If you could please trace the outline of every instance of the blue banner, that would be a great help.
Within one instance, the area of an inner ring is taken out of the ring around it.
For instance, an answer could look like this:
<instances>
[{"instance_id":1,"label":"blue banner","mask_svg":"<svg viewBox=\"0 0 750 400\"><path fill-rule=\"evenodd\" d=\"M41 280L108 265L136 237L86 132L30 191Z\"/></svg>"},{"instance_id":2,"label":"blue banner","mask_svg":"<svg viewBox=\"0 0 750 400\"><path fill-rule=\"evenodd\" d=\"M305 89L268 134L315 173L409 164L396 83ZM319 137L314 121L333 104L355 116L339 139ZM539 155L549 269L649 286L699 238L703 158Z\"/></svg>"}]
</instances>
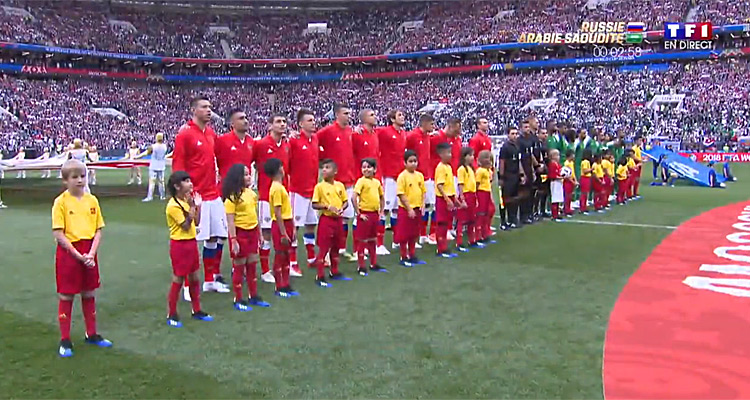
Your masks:
<instances>
[{"instance_id":1,"label":"blue banner","mask_svg":"<svg viewBox=\"0 0 750 400\"><path fill-rule=\"evenodd\" d=\"M725 187L724 183L726 180L723 175L717 175L715 170L711 167L704 165L682 156L672 151L667 150L660 146L654 146L649 149L644 150L644 153L655 162L660 162L662 168L666 168L670 172L675 173L681 178L688 180L698 185L706 187Z\"/></svg>"}]
</instances>

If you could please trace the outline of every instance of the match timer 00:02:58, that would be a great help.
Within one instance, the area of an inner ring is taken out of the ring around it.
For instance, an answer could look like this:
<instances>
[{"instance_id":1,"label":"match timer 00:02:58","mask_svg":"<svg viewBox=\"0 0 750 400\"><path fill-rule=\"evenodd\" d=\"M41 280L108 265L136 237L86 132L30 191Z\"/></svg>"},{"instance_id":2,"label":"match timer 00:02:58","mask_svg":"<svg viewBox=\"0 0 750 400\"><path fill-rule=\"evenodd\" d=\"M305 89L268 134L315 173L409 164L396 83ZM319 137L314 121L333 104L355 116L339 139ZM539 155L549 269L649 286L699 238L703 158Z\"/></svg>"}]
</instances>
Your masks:
<instances>
[{"instance_id":1,"label":"match timer 00:02:58","mask_svg":"<svg viewBox=\"0 0 750 400\"><path fill-rule=\"evenodd\" d=\"M612 47L593 45L593 57L637 57L643 55L643 49L637 46L612 46Z\"/></svg>"}]
</instances>

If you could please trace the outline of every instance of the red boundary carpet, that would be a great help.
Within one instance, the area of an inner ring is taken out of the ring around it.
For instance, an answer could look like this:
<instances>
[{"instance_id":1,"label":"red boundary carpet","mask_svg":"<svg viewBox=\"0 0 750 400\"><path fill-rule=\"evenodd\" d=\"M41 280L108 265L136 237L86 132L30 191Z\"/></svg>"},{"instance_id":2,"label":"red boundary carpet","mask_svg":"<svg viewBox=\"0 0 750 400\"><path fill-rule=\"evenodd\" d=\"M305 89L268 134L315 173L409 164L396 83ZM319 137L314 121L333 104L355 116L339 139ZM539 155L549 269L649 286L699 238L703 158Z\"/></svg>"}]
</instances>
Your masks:
<instances>
[{"instance_id":1,"label":"red boundary carpet","mask_svg":"<svg viewBox=\"0 0 750 400\"><path fill-rule=\"evenodd\" d=\"M604 344L603 373L604 395L606 399L693 399L750 398L750 278L750 202L743 202L715 209L693 218L681 225L659 245L627 282L612 311Z\"/></svg>"}]
</instances>

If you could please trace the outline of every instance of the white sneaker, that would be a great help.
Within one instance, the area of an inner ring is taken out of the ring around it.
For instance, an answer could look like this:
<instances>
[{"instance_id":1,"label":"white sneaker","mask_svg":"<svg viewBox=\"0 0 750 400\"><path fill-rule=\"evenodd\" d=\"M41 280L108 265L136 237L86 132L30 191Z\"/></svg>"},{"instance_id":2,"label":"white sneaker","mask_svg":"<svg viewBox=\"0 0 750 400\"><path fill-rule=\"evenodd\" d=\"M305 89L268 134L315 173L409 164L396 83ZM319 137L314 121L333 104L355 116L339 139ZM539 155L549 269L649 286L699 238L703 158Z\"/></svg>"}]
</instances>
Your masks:
<instances>
[{"instance_id":1,"label":"white sneaker","mask_svg":"<svg viewBox=\"0 0 750 400\"><path fill-rule=\"evenodd\" d=\"M400 245L398 243L394 242L392 245L392 249L396 250L399 249Z\"/></svg>"},{"instance_id":2,"label":"white sneaker","mask_svg":"<svg viewBox=\"0 0 750 400\"><path fill-rule=\"evenodd\" d=\"M391 254L389 250L383 245L379 245L381 246L377 246L376 250L376 254L380 256L390 255Z\"/></svg>"},{"instance_id":3,"label":"white sneaker","mask_svg":"<svg viewBox=\"0 0 750 400\"><path fill-rule=\"evenodd\" d=\"M301 271L298 265L297 264L290 266L290 276L293 277L301 277L303 276Z\"/></svg>"},{"instance_id":4,"label":"white sneaker","mask_svg":"<svg viewBox=\"0 0 750 400\"><path fill-rule=\"evenodd\" d=\"M221 293L229 293L231 290L230 286L226 284L219 282L214 282L214 288L216 292Z\"/></svg>"},{"instance_id":5,"label":"white sneaker","mask_svg":"<svg viewBox=\"0 0 750 400\"><path fill-rule=\"evenodd\" d=\"M215 292L216 290L215 282L204 282L202 286L203 292Z\"/></svg>"},{"instance_id":6,"label":"white sneaker","mask_svg":"<svg viewBox=\"0 0 750 400\"><path fill-rule=\"evenodd\" d=\"M450 240L455 240L455 231L448 231L447 234L447 240L452 241Z\"/></svg>"},{"instance_id":7,"label":"white sneaker","mask_svg":"<svg viewBox=\"0 0 750 400\"><path fill-rule=\"evenodd\" d=\"M429 240L430 239L426 236L420 236L417 243L419 244L423 244L428 242Z\"/></svg>"},{"instance_id":8,"label":"white sneaker","mask_svg":"<svg viewBox=\"0 0 750 400\"><path fill-rule=\"evenodd\" d=\"M4 209L8 207L4 204L5 203L0 202L0 209Z\"/></svg>"},{"instance_id":9,"label":"white sneaker","mask_svg":"<svg viewBox=\"0 0 750 400\"><path fill-rule=\"evenodd\" d=\"M271 270L261 275L261 279L263 282L270 283L275 283L275 278Z\"/></svg>"},{"instance_id":10,"label":"white sneaker","mask_svg":"<svg viewBox=\"0 0 750 400\"><path fill-rule=\"evenodd\" d=\"M187 287L183 287L183 297L184 301L189 302L193 301L192 300L190 295L189 290Z\"/></svg>"},{"instance_id":11,"label":"white sneaker","mask_svg":"<svg viewBox=\"0 0 750 400\"><path fill-rule=\"evenodd\" d=\"M160 200L164 201L165 199L166 201L166 197L164 196L160 196Z\"/></svg>"},{"instance_id":12,"label":"white sneaker","mask_svg":"<svg viewBox=\"0 0 750 400\"><path fill-rule=\"evenodd\" d=\"M427 239L427 244L431 245L435 245L437 244L437 240L436 239L435 234L431 234L433 235L429 235Z\"/></svg>"},{"instance_id":13,"label":"white sneaker","mask_svg":"<svg viewBox=\"0 0 750 400\"><path fill-rule=\"evenodd\" d=\"M150 197L147 197L143 199L142 202L150 202L154 199Z\"/></svg>"},{"instance_id":14,"label":"white sneaker","mask_svg":"<svg viewBox=\"0 0 750 400\"><path fill-rule=\"evenodd\" d=\"M423 247L420 243L416 242L418 243L415 243L415 249L421 249Z\"/></svg>"}]
</instances>

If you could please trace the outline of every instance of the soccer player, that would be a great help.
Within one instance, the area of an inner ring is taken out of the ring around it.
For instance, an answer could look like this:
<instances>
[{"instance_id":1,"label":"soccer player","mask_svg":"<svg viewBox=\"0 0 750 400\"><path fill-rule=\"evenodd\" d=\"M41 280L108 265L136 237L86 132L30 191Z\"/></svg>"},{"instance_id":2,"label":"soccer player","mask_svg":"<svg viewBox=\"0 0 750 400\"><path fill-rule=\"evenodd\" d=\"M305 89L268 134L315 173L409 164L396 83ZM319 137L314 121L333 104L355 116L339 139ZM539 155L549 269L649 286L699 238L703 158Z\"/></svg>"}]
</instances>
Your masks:
<instances>
[{"instance_id":1,"label":"soccer player","mask_svg":"<svg viewBox=\"0 0 750 400\"><path fill-rule=\"evenodd\" d=\"M419 242L424 243L428 242L427 231L428 222L433 225L437 224L435 220L429 221L430 213L434 209L435 201L435 191L434 170L430 168L433 164L431 160L430 145L432 133L434 130L434 119L432 115L428 114L422 114L419 118L419 126L411 132L407 134L406 141L406 149L414 151L417 155L418 161L418 165L417 170L422 173L425 179L426 193L421 226Z\"/></svg>"},{"instance_id":2,"label":"soccer player","mask_svg":"<svg viewBox=\"0 0 750 400\"><path fill-rule=\"evenodd\" d=\"M536 145L536 137L532 132L529 120L523 120L521 128L521 134L518 139L519 149L521 153L521 163L524 173L527 178L520 186L520 219L523 224L534 224L533 214L533 205L536 191L534 185L536 178L536 174L534 169L538 162L533 153Z\"/></svg>"},{"instance_id":3,"label":"soccer player","mask_svg":"<svg viewBox=\"0 0 750 400\"><path fill-rule=\"evenodd\" d=\"M73 347L70 337L72 307L75 295L80 294L86 330L85 342L102 347L112 347L112 342L104 338L98 333L96 323L95 290L100 287L100 280L97 253L101 238L104 222L97 198L85 192L86 168L84 164L76 160L69 160L64 163L61 170L66 190L55 199L52 209L52 231L57 244L55 260L56 281L59 300L58 311L58 319L61 335L61 339L58 351L59 357L72 357Z\"/></svg>"},{"instance_id":4,"label":"soccer player","mask_svg":"<svg viewBox=\"0 0 750 400\"><path fill-rule=\"evenodd\" d=\"M518 130L512 127L508 129L508 139L503 145L500 152L498 174L499 181L498 183L501 188L504 203L507 209L507 214L508 228L513 229L518 227L518 198L519 186L521 182L526 179L520 163L521 155L518 143Z\"/></svg>"},{"instance_id":5,"label":"soccer player","mask_svg":"<svg viewBox=\"0 0 750 400\"><path fill-rule=\"evenodd\" d=\"M11 159L16 162L17 165L22 164L25 159L26 155L26 152L24 147L20 147L17 154ZM18 170L16 178L19 179L26 179L26 171L24 170Z\"/></svg>"},{"instance_id":6,"label":"soccer player","mask_svg":"<svg viewBox=\"0 0 750 400\"><path fill-rule=\"evenodd\" d=\"M211 316L201 310L200 301L200 279L198 273L200 263L196 238L196 222L200 223L201 214L200 209L200 199L194 196L192 182L189 175L183 171L176 171L170 176L168 184L170 195L170 199L166 208L166 219L170 234L170 256L173 272L172 281L168 295L168 307L167 326L179 328L182 324L177 313L177 303L180 289L186 281L191 294L192 318L199 320L209 322L213 320Z\"/></svg>"},{"instance_id":7,"label":"soccer player","mask_svg":"<svg viewBox=\"0 0 750 400\"><path fill-rule=\"evenodd\" d=\"M88 157L91 162L94 163L98 162L100 160L98 150L96 146L92 145L88 147ZM92 168L90 169L88 182L93 186L96 185L96 169Z\"/></svg>"},{"instance_id":8,"label":"soccer player","mask_svg":"<svg viewBox=\"0 0 750 400\"><path fill-rule=\"evenodd\" d=\"M254 140L248 135L249 131L249 124L246 113L240 109L232 109L229 114L229 120L231 131L217 138L215 144L215 152L216 162L221 179L223 180L231 167L238 163L246 166L251 169L253 161L253 144Z\"/></svg>"},{"instance_id":9,"label":"soccer player","mask_svg":"<svg viewBox=\"0 0 750 400\"><path fill-rule=\"evenodd\" d=\"M234 308L239 311L250 311L252 305L263 307L271 306L262 300L257 293L256 265L258 260L259 234L257 210L257 194L251 189L252 179L249 167L242 163L238 163L229 168L222 181L222 195L227 216L230 250L233 265L232 280L235 295L234 300ZM243 299L243 283L247 282L249 297L247 302Z\"/></svg>"},{"instance_id":10,"label":"soccer player","mask_svg":"<svg viewBox=\"0 0 750 400\"><path fill-rule=\"evenodd\" d=\"M351 198L357 174L354 160L352 140L353 131L350 125L350 117L351 111L349 107L343 104L335 104L333 111L335 120L332 124L316 132L321 149L320 158L333 160L337 167L337 181L341 182L346 188L347 198ZM357 260L356 255L346 253L347 241L350 221L354 216L354 209L350 205L344 209L342 224L344 231L339 245L340 250L347 259L352 262Z\"/></svg>"},{"instance_id":11,"label":"soccer player","mask_svg":"<svg viewBox=\"0 0 750 400\"><path fill-rule=\"evenodd\" d=\"M477 192L477 182L474 169L474 155L473 150L469 147L461 148L461 165L458 171L458 184L457 199L458 205L456 231L456 241L457 249L462 252L467 252L468 248L464 246L463 229L465 226L467 234L468 247L481 248L485 246L478 242L476 234Z\"/></svg>"},{"instance_id":12,"label":"soccer player","mask_svg":"<svg viewBox=\"0 0 750 400\"><path fill-rule=\"evenodd\" d=\"M418 241L421 216L421 211L424 205L426 190L423 175L417 169L418 159L415 152L407 150L404 154L405 169L398 175L396 192L399 200L398 216L399 226L394 232L394 242L399 244L400 250L400 265L409 268L419 264L426 264L417 258L415 254L417 239Z\"/></svg>"},{"instance_id":13,"label":"soccer player","mask_svg":"<svg viewBox=\"0 0 750 400\"><path fill-rule=\"evenodd\" d=\"M191 99L190 106L192 117L185 124L181 126L176 136L173 157L173 171L185 171L191 178L195 191L202 200L201 212L196 240L204 242L202 251L204 271L203 291L213 291L221 293L227 293L231 291L224 281L220 271L220 251L223 241L227 236L227 227L225 211L216 180L216 171L215 148L216 135L209 123L212 117L212 105L206 96L199 96ZM189 290L183 290L183 296L187 301L190 296Z\"/></svg>"},{"instance_id":14,"label":"soccer player","mask_svg":"<svg viewBox=\"0 0 750 400\"><path fill-rule=\"evenodd\" d=\"M448 229L453 226L454 218L456 207L456 192L451 165L451 146L447 143L441 143L437 149L441 162L436 168L434 176L435 180L437 196L436 203L437 230L436 234L437 244L437 256L444 258L452 258L458 256L448 250L448 241L447 237Z\"/></svg>"},{"instance_id":15,"label":"soccer player","mask_svg":"<svg viewBox=\"0 0 750 400\"><path fill-rule=\"evenodd\" d=\"M565 178L563 182L564 196L564 206L563 211L566 216L573 216L572 206L571 205L575 189L578 185L575 173L575 151L572 149L568 149L565 156L564 167L567 167L571 172L569 176Z\"/></svg>"},{"instance_id":16,"label":"soccer player","mask_svg":"<svg viewBox=\"0 0 750 400\"><path fill-rule=\"evenodd\" d=\"M374 158L366 158L361 161L362 176L355 185L354 191L351 202L357 219L357 228L354 233L359 245L358 249L358 273L362 276L367 276L367 269L365 265L365 249L370 254L370 271L388 272L377 264L376 237L377 239L380 218L384 211L384 192L380 180L376 178L377 162Z\"/></svg>"},{"instance_id":17,"label":"soccer player","mask_svg":"<svg viewBox=\"0 0 750 400\"><path fill-rule=\"evenodd\" d=\"M378 134L376 130L377 117L375 111L371 109L365 109L360 112L359 116L361 124L355 129L352 138L355 166L361 165L364 159L373 159L378 164L380 156L380 150ZM383 224L376 224L377 231L376 250L377 255L389 255L390 253L384 245L385 222L383 219ZM375 169L375 178L382 182L382 175L380 169ZM357 178L363 177L361 168L357 170ZM355 241L357 236L355 233Z\"/></svg>"},{"instance_id":18,"label":"soccer player","mask_svg":"<svg viewBox=\"0 0 750 400\"><path fill-rule=\"evenodd\" d=\"M588 197L592 187L592 164L593 156L590 149L586 149L582 154L582 159L580 165L580 188L579 209L582 215L588 215Z\"/></svg>"},{"instance_id":19,"label":"soccer player","mask_svg":"<svg viewBox=\"0 0 750 400\"><path fill-rule=\"evenodd\" d=\"M487 118L482 116L478 118L476 123L477 131L474 135L469 142L469 146L475 152L473 153L478 155L481 151L485 150L492 151L492 142L488 135L489 129L489 122ZM476 161L474 166L476 169Z\"/></svg>"},{"instance_id":20,"label":"soccer player","mask_svg":"<svg viewBox=\"0 0 750 400\"><path fill-rule=\"evenodd\" d=\"M323 180L315 186L312 199L313 208L322 211L318 227L317 236L319 251L315 263L317 268L316 285L323 287L329 287L324 274L325 269L324 260L327 254L330 258L331 266L329 277L333 280L347 281L352 280L339 271L339 247L342 242L340 237L344 235L342 217L349 206L349 202L345 186L340 182L336 181L337 167L334 161L329 159L323 159L321 163L321 172Z\"/></svg>"},{"instance_id":21,"label":"soccer player","mask_svg":"<svg viewBox=\"0 0 750 400\"><path fill-rule=\"evenodd\" d=\"M495 206L492 191L492 152L485 150L479 153L478 162L479 166L476 171L477 197L476 225L478 240L488 243L493 242L489 239L491 232L491 217L494 213Z\"/></svg>"},{"instance_id":22,"label":"soccer player","mask_svg":"<svg viewBox=\"0 0 750 400\"><path fill-rule=\"evenodd\" d=\"M626 195L628 190L627 186L628 182L628 168L627 164L628 162L626 157L622 156L618 162L618 165L616 171L616 175L618 187L616 202L621 205L625 204Z\"/></svg>"},{"instance_id":23,"label":"soccer player","mask_svg":"<svg viewBox=\"0 0 750 400\"><path fill-rule=\"evenodd\" d=\"M138 185L142 185L142 179L141 174L140 167L133 165L130 170L130 177L128 185L132 185L135 181ZM125 159L133 160L137 159L138 155L140 154L138 146L137 141L133 140L126 154L125 155Z\"/></svg>"},{"instance_id":24,"label":"soccer player","mask_svg":"<svg viewBox=\"0 0 750 400\"><path fill-rule=\"evenodd\" d=\"M546 129L538 129L538 122L536 118L532 118L532 127L535 127L537 133L533 151L534 158L538 163L536 167L536 179L534 183L536 196L533 201L533 218L537 220L550 216L547 212L547 202L550 192L550 182L547 176L548 172L549 156L547 144L547 138L548 134ZM560 154L558 150L558 159Z\"/></svg>"},{"instance_id":25,"label":"soccer player","mask_svg":"<svg viewBox=\"0 0 750 400\"><path fill-rule=\"evenodd\" d=\"M151 155L149 162L149 182L147 196L141 201L145 202L149 202L153 200L153 197L155 186L158 182L158 185L160 200L165 200L165 189L164 174L166 167L167 146L164 142L164 133L157 133L155 137L155 143L148 148L146 152L139 154L138 159L147 155Z\"/></svg>"},{"instance_id":26,"label":"soccer player","mask_svg":"<svg viewBox=\"0 0 750 400\"><path fill-rule=\"evenodd\" d=\"M268 193L268 202L271 209L272 226L271 231L274 250L274 259L273 268L276 289L275 295L283 298L287 298L300 295L292 289L289 279L289 254L291 243L291 237L294 233L292 207L288 192L282 183L285 175L283 162L277 158L272 158L265 162L263 166L265 174L272 180Z\"/></svg>"},{"instance_id":27,"label":"soccer player","mask_svg":"<svg viewBox=\"0 0 750 400\"><path fill-rule=\"evenodd\" d=\"M643 137L638 135L635 139L635 143L632 147L633 155L633 159L636 165L634 170L633 187L633 197L636 199L640 199L639 190L640 181L643 163L642 155L643 143Z\"/></svg>"},{"instance_id":28,"label":"soccer player","mask_svg":"<svg viewBox=\"0 0 750 400\"><path fill-rule=\"evenodd\" d=\"M384 180L384 189L385 211L390 215L390 225L393 230L395 235L399 209L399 198L397 194L397 180L404 169L404 160L406 135L404 130L405 120L405 115L403 111L399 110L390 110L387 115L390 125L377 131L380 150L380 155L379 159L381 172ZM383 217L379 223L385 228L385 217ZM394 239L393 248L397 248L399 242ZM420 209L423 204L419 204Z\"/></svg>"},{"instance_id":29,"label":"soccer player","mask_svg":"<svg viewBox=\"0 0 750 400\"><path fill-rule=\"evenodd\" d=\"M318 182L319 156L319 148L318 139L315 134L316 124L314 113L308 109L300 109L297 114L297 124L301 133L289 140L289 166L288 170L290 195L294 217L294 224L297 230L304 228L303 239L306 250L308 267L312 267L315 260L315 230L318 223L318 216L312 205L312 197L315 186ZM291 253L291 265L290 274L297 277L302 276L296 257L297 245L297 235L292 236Z\"/></svg>"},{"instance_id":30,"label":"soccer player","mask_svg":"<svg viewBox=\"0 0 750 400\"><path fill-rule=\"evenodd\" d=\"M269 118L269 131L268 135L257 141L253 148L253 156L258 174L259 214L262 238L261 246L259 251L262 275L261 280L268 283L275 283L274 275L269 268L269 259L272 241L272 228L273 222L272 210L269 204L269 190L273 179L263 172L267 161L274 158L280 161L285 171L289 169L290 155L290 146L286 136L287 126L287 119L285 115L280 113L274 113ZM288 179L285 175L280 182L282 186L287 186Z\"/></svg>"},{"instance_id":31,"label":"soccer player","mask_svg":"<svg viewBox=\"0 0 750 400\"><path fill-rule=\"evenodd\" d=\"M565 199L563 185L563 179L561 175L561 171L562 167L559 162L560 158L559 150L555 149L551 149L549 152L548 179L550 182L552 219L555 221L561 221L562 219L560 212L560 204L564 202Z\"/></svg>"}]
</instances>

